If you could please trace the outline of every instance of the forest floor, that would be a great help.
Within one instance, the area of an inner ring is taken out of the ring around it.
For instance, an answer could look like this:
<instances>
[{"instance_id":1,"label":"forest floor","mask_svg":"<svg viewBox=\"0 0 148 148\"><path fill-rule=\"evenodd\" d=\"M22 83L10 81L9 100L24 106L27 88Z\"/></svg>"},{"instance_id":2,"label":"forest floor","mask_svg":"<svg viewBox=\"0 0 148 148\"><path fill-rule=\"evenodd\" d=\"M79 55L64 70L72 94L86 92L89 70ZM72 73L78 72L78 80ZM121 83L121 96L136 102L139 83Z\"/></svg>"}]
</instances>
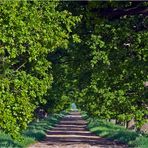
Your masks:
<instances>
[{"instance_id":1,"label":"forest floor","mask_svg":"<svg viewBox=\"0 0 148 148\"><path fill-rule=\"evenodd\" d=\"M52 130L47 131L46 138L42 141L36 143L28 147L31 148L126 148L129 146L119 143L121 142L114 141L97 136L86 129L87 125L87 121L83 120L79 112L70 112L70 113L61 119L61 121L57 124L55 126Z\"/></svg>"}]
</instances>

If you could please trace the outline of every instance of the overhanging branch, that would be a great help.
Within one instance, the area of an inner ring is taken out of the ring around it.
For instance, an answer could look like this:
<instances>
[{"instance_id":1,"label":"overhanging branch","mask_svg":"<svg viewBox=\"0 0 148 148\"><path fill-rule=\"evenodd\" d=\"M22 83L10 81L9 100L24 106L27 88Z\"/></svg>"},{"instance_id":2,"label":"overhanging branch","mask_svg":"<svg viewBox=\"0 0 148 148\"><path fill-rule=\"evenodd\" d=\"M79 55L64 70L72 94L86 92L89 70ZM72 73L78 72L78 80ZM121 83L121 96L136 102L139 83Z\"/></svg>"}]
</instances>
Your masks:
<instances>
[{"instance_id":1,"label":"overhanging branch","mask_svg":"<svg viewBox=\"0 0 148 148\"><path fill-rule=\"evenodd\" d=\"M100 14L101 16L111 19L117 19L123 16L128 15L126 16L133 15L141 14L147 16L148 16L148 7L144 6L137 6L139 7L134 7L126 9L113 9L107 8L101 11Z\"/></svg>"}]
</instances>

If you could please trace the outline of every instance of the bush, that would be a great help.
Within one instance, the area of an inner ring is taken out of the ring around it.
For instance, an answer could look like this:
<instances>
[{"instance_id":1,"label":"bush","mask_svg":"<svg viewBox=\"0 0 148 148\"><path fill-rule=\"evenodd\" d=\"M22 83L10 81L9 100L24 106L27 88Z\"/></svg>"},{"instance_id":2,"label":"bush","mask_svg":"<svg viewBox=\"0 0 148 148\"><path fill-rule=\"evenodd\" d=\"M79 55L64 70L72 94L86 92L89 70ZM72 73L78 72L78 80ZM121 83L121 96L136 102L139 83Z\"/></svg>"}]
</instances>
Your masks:
<instances>
[{"instance_id":1,"label":"bush","mask_svg":"<svg viewBox=\"0 0 148 148\"><path fill-rule=\"evenodd\" d=\"M0 134L0 147L7 147L7 148L11 147L15 147L19 148L20 146L20 148L28 146L30 144L32 144L36 142L36 141L40 141L44 139L46 135L46 131L52 128L56 122L57 123L66 113L67 112L63 112L59 114L55 114L50 116L45 119L40 120L42 121L37 122L33 122L30 124L29 125L27 129L23 131L21 135L20 134L19 139L16 140L12 139L12 137L10 135L6 134L5 133L1 131Z\"/></svg>"}]
</instances>

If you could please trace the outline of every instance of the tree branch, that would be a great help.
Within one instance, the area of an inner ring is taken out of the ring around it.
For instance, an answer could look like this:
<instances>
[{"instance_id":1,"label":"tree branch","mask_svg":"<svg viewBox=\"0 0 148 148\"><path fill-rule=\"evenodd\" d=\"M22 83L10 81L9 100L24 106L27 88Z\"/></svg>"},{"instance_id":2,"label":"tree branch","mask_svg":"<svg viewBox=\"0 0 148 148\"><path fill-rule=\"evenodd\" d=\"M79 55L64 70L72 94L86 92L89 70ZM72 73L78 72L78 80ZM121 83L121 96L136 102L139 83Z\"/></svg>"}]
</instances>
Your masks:
<instances>
[{"instance_id":1,"label":"tree branch","mask_svg":"<svg viewBox=\"0 0 148 148\"><path fill-rule=\"evenodd\" d=\"M138 7L133 7L125 9L112 9L108 8L101 11L100 14L101 16L106 17L110 19L118 19L122 16L129 15L133 15L142 14L146 16L148 15L148 7L144 6L136 6Z\"/></svg>"},{"instance_id":2,"label":"tree branch","mask_svg":"<svg viewBox=\"0 0 148 148\"><path fill-rule=\"evenodd\" d=\"M15 72L22 68L27 62L28 61L25 62L16 69Z\"/></svg>"}]
</instances>

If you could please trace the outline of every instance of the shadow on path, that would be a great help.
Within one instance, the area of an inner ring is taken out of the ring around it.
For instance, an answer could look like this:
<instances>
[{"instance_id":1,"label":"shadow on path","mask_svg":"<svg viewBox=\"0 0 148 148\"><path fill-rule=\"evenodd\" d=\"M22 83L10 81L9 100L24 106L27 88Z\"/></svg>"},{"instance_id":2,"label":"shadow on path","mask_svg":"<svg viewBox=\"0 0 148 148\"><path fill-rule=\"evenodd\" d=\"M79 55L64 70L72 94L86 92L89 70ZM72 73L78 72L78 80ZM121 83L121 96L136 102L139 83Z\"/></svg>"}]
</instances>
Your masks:
<instances>
[{"instance_id":1,"label":"shadow on path","mask_svg":"<svg viewBox=\"0 0 148 148\"><path fill-rule=\"evenodd\" d=\"M71 112L71 113L63 118L60 122L60 123L55 126L52 130L48 131L47 132L46 139L43 141L29 148L33 148L35 147L40 148L44 147L45 148L52 148L57 147L62 148L66 147L73 148L87 148L94 147L114 148L127 148L127 146L121 144L121 143L113 141L97 136L86 129L87 123L85 120L83 120L79 112Z\"/></svg>"}]
</instances>

